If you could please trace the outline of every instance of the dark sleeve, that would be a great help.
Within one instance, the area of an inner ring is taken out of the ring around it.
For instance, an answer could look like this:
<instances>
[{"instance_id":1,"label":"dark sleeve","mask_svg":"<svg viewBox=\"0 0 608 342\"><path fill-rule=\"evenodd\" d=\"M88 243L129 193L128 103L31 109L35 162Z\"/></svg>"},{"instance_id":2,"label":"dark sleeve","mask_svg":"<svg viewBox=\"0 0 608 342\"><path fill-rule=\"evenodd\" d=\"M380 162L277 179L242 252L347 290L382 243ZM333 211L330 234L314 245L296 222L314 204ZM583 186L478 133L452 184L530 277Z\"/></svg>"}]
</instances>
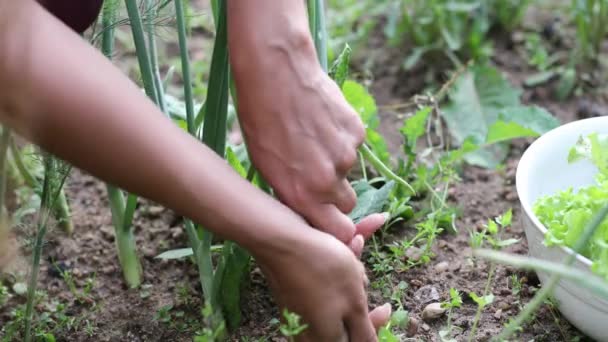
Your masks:
<instances>
[{"instance_id":1,"label":"dark sleeve","mask_svg":"<svg viewBox=\"0 0 608 342\"><path fill-rule=\"evenodd\" d=\"M98 16L104 0L37 0L41 5L75 31L79 33L83 32L94 23Z\"/></svg>"}]
</instances>

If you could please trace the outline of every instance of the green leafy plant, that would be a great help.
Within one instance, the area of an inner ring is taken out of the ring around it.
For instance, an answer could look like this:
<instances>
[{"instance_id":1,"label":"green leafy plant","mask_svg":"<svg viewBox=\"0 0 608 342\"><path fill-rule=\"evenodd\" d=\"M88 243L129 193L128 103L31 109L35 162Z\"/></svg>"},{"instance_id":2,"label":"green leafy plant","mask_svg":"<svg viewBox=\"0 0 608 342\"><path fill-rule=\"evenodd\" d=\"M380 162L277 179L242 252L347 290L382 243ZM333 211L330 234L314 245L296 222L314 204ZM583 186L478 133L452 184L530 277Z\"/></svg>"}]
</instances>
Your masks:
<instances>
[{"instance_id":1,"label":"green leafy plant","mask_svg":"<svg viewBox=\"0 0 608 342\"><path fill-rule=\"evenodd\" d=\"M489 168L497 167L506 157L508 152L508 145L504 142L512 139L526 137L536 137L558 126L560 122L543 108L523 105L520 101L521 90L513 87L496 68L488 66L473 66L462 74L455 82L453 87L449 94L450 101L443 108L441 112L446 122L452 137L457 145L463 145L470 144L472 151L465 155L465 160L472 164Z\"/></svg>"},{"instance_id":2,"label":"green leafy plant","mask_svg":"<svg viewBox=\"0 0 608 342\"><path fill-rule=\"evenodd\" d=\"M578 55L577 59L581 60L588 59L594 60L599 57L602 44L608 33L608 28L605 24L608 19L608 3L604 0L572 0L572 12L577 30L577 40L579 47L575 53Z\"/></svg>"},{"instance_id":3,"label":"green leafy plant","mask_svg":"<svg viewBox=\"0 0 608 342\"><path fill-rule=\"evenodd\" d=\"M44 154L43 158L44 168L44 178L41 199L41 203L37 221L33 246L32 268L30 272L30 276L27 289L27 302L24 317L24 341L29 342L32 340L32 332L33 310L40 266L40 262L45 236L48 230L49 219L54 208L60 196L63 186L71 168L59 160L48 154Z\"/></svg>"},{"instance_id":4,"label":"green leafy plant","mask_svg":"<svg viewBox=\"0 0 608 342\"><path fill-rule=\"evenodd\" d=\"M442 307L448 311L448 315L447 324L446 328L439 331L439 335L442 342L451 342L456 340L452 338L454 327L452 324L452 318L454 310L461 307L463 303L462 298L459 292L454 288L450 288L449 295L450 293L450 300L446 302L442 303Z\"/></svg>"},{"instance_id":5,"label":"green leafy plant","mask_svg":"<svg viewBox=\"0 0 608 342\"><path fill-rule=\"evenodd\" d=\"M517 243L518 239L513 239L501 240L501 233L504 229L511 225L512 221L512 210L509 210L493 220L488 220L487 224L481 232L471 232L470 235L471 246L475 249L480 249L487 245L494 250L498 250ZM468 340L469 342L474 340L479 320L483 311L487 306L492 304L494 300L494 295L490 292L492 283L494 279L496 269L496 265L492 263L489 270L487 279L483 294L480 296L473 292L468 295L477 303L477 310L469 336Z\"/></svg>"},{"instance_id":6,"label":"green leafy plant","mask_svg":"<svg viewBox=\"0 0 608 342\"><path fill-rule=\"evenodd\" d=\"M294 339L309 327L307 324L302 324L300 316L294 313L292 313L285 309L283 312L284 323L280 325L279 330L284 337L288 338L288 340L292 342L296 340Z\"/></svg>"},{"instance_id":7,"label":"green leafy plant","mask_svg":"<svg viewBox=\"0 0 608 342\"><path fill-rule=\"evenodd\" d=\"M499 27L510 32L518 27L531 1L527 0L500 0L480 1L476 0L454 1L444 0L422 1L395 1L396 5L390 8L388 23L385 30L391 41L409 40L415 47L404 62L404 68L409 69L416 65L424 56L432 52L444 53L456 66L462 65L460 58L482 61L487 59L493 52L491 41L487 38L490 30L495 27Z\"/></svg>"},{"instance_id":8,"label":"green leafy plant","mask_svg":"<svg viewBox=\"0 0 608 342\"><path fill-rule=\"evenodd\" d=\"M608 136L596 133L585 137L581 137L577 143L570 151L567 162L576 162L584 159L592 161L599 171L596 177L596 184L582 188L576 191L571 188L561 191L556 194L542 197L534 205L533 209L535 214L548 231L545 237L545 243L549 246L562 246L573 247L580 237L586 226L591 220L596 212L604 205L608 194ZM608 242L606 238L608 230L608 221L603 221L599 226L590 243L584 247L580 253L593 261L592 270L599 275L608 280Z\"/></svg>"},{"instance_id":9,"label":"green leafy plant","mask_svg":"<svg viewBox=\"0 0 608 342\"><path fill-rule=\"evenodd\" d=\"M605 279L591 276L586 272L578 269L572 266L575 261L577 256L592 240L597 230L608 215L608 204L597 211L592 218L586 225L572 249L574 253L571 253L560 263L519 256L488 250L476 250L474 253L476 256L486 258L492 261L511 265L517 267L542 271L553 275L544 283L542 288L536 292L534 297L514 319L510 320L508 324L505 328L499 335L492 339L492 341L502 341L507 339L512 335L521 329L522 325L529 320L542 304L547 300L558 284L561 278L567 278L574 281L578 284L587 288L604 298L608 299L608 286Z\"/></svg>"}]
</instances>

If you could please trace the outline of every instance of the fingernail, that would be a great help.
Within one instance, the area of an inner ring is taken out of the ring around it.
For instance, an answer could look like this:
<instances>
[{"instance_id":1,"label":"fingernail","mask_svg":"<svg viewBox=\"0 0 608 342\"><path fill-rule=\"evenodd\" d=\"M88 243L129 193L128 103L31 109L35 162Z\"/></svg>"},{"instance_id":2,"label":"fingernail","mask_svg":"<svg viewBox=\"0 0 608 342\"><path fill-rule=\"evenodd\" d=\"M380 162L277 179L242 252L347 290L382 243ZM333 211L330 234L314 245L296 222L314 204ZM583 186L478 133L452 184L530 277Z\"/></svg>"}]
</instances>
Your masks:
<instances>
[{"instance_id":1,"label":"fingernail","mask_svg":"<svg viewBox=\"0 0 608 342\"><path fill-rule=\"evenodd\" d=\"M390 304L391 303L387 303L383 305L382 308L383 311L388 311L386 312L390 313L392 312L392 308Z\"/></svg>"}]
</instances>

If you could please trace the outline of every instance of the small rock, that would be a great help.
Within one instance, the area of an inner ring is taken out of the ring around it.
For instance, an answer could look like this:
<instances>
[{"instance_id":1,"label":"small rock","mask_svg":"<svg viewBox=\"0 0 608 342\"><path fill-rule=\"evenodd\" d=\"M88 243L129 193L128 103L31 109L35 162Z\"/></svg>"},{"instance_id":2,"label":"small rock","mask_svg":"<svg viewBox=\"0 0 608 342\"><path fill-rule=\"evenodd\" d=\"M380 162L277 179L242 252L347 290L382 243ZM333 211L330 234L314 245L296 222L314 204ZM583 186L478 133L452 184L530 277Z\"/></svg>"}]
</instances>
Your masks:
<instances>
[{"instance_id":1,"label":"small rock","mask_svg":"<svg viewBox=\"0 0 608 342\"><path fill-rule=\"evenodd\" d=\"M149 216L153 217L157 217L160 216L165 209L163 207L159 206L151 206L148 208L148 212Z\"/></svg>"},{"instance_id":2,"label":"small rock","mask_svg":"<svg viewBox=\"0 0 608 342\"><path fill-rule=\"evenodd\" d=\"M181 237L183 234L183 229L180 227L172 227L171 229L170 227L170 232L171 236L173 239L177 239Z\"/></svg>"},{"instance_id":3,"label":"small rock","mask_svg":"<svg viewBox=\"0 0 608 342\"><path fill-rule=\"evenodd\" d=\"M82 271L78 268L74 268L72 271L72 275L77 278L79 278L83 276L83 271Z\"/></svg>"},{"instance_id":4,"label":"small rock","mask_svg":"<svg viewBox=\"0 0 608 342\"><path fill-rule=\"evenodd\" d=\"M108 225L104 225L100 227L100 230L104 239L108 241L113 242L114 240L114 229L112 228L113 227Z\"/></svg>"},{"instance_id":5,"label":"small rock","mask_svg":"<svg viewBox=\"0 0 608 342\"><path fill-rule=\"evenodd\" d=\"M109 265L102 268L102 273L108 275L112 274L116 272L116 267L113 265Z\"/></svg>"},{"instance_id":6,"label":"small rock","mask_svg":"<svg viewBox=\"0 0 608 342\"><path fill-rule=\"evenodd\" d=\"M509 304L505 302L499 302L501 303L497 303L499 304L497 305L500 310L505 311L509 309L510 308L510 304Z\"/></svg>"},{"instance_id":7,"label":"small rock","mask_svg":"<svg viewBox=\"0 0 608 342\"><path fill-rule=\"evenodd\" d=\"M409 323L407 329L407 337L412 337L416 335L417 335L420 325L420 321L417 319L413 317L410 317Z\"/></svg>"},{"instance_id":8,"label":"small rock","mask_svg":"<svg viewBox=\"0 0 608 342\"><path fill-rule=\"evenodd\" d=\"M430 331L430 327L429 325L425 323L425 324L422 325L422 329L426 332Z\"/></svg>"},{"instance_id":9,"label":"small rock","mask_svg":"<svg viewBox=\"0 0 608 342\"><path fill-rule=\"evenodd\" d=\"M157 254L155 249L150 247L146 247L142 248L143 255L147 258L153 258L158 255Z\"/></svg>"},{"instance_id":10,"label":"small rock","mask_svg":"<svg viewBox=\"0 0 608 342\"><path fill-rule=\"evenodd\" d=\"M437 273L442 273L448 270L449 266L449 263L446 261L444 261L437 264L436 264L434 268Z\"/></svg>"},{"instance_id":11,"label":"small rock","mask_svg":"<svg viewBox=\"0 0 608 342\"><path fill-rule=\"evenodd\" d=\"M496 320L500 320L502 317L502 312L504 312L500 309L499 309L493 314L495 315L493 315Z\"/></svg>"},{"instance_id":12,"label":"small rock","mask_svg":"<svg viewBox=\"0 0 608 342\"><path fill-rule=\"evenodd\" d=\"M440 297L439 293L435 287L430 285L426 285L418 289L414 294L414 299L421 305L423 305L429 303L439 301Z\"/></svg>"},{"instance_id":13,"label":"small rock","mask_svg":"<svg viewBox=\"0 0 608 342\"><path fill-rule=\"evenodd\" d=\"M510 191L505 194L505 199L510 202L514 202L518 200L518 197L516 192L514 191Z\"/></svg>"},{"instance_id":14,"label":"small rock","mask_svg":"<svg viewBox=\"0 0 608 342\"><path fill-rule=\"evenodd\" d=\"M443 307L442 309L441 303L431 303L425 307L422 313L422 319L426 322L428 322L436 319L442 316L446 311Z\"/></svg>"}]
</instances>

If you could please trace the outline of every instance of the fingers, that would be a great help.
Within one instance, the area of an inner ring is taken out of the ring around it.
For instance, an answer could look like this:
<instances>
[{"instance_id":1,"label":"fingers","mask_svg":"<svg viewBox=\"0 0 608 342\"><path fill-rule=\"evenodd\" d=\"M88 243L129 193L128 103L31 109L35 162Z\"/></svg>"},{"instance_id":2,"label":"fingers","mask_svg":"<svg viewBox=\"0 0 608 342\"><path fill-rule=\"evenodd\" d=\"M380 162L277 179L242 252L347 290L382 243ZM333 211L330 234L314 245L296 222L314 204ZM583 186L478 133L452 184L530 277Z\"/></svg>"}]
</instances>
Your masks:
<instances>
[{"instance_id":1,"label":"fingers","mask_svg":"<svg viewBox=\"0 0 608 342\"><path fill-rule=\"evenodd\" d=\"M369 316L367 306L367 299L363 288L361 288L361 292L354 307L345 319L345 323L348 333L350 342L373 342L377 341L376 331Z\"/></svg>"},{"instance_id":2,"label":"fingers","mask_svg":"<svg viewBox=\"0 0 608 342\"><path fill-rule=\"evenodd\" d=\"M313 211L307 218L314 227L334 236L340 241L346 244L350 242L355 234L355 226L351 219L343 213L333 204L321 204L318 209Z\"/></svg>"},{"instance_id":3,"label":"fingers","mask_svg":"<svg viewBox=\"0 0 608 342\"><path fill-rule=\"evenodd\" d=\"M336 188L334 193L335 203L337 208L343 213L347 214L351 212L355 208L357 201L356 193L350 184L347 179L343 179Z\"/></svg>"},{"instance_id":4,"label":"fingers","mask_svg":"<svg viewBox=\"0 0 608 342\"><path fill-rule=\"evenodd\" d=\"M392 309L389 303L388 303L376 308L369 313L369 318L376 331L377 331L388 323L391 317Z\"/></svg>"},{"instance_id":5,"label":"fingers","mask_svg":"<svg viewBox=\"0 0 608 342\"><path fill-rule=\"evenodd\" d=\"M366 217L356 224L356 233L354 234L362 235L364 239L371 237L374 233L384 225L391 215L387 213L380 213L378 214L373 214Z\"/></svg>"},{"instance_id":6,"label":"fingers","mask_svg":"<svg viewBox=\"0 0 608 342\"><path fill-rule=\"evenodd\" d=\"M361 257L364 245L364 239L362 235L356 235L351 241L349 245L350 248L357 257L359 258Z\"/></svg>"}]
</instances>

